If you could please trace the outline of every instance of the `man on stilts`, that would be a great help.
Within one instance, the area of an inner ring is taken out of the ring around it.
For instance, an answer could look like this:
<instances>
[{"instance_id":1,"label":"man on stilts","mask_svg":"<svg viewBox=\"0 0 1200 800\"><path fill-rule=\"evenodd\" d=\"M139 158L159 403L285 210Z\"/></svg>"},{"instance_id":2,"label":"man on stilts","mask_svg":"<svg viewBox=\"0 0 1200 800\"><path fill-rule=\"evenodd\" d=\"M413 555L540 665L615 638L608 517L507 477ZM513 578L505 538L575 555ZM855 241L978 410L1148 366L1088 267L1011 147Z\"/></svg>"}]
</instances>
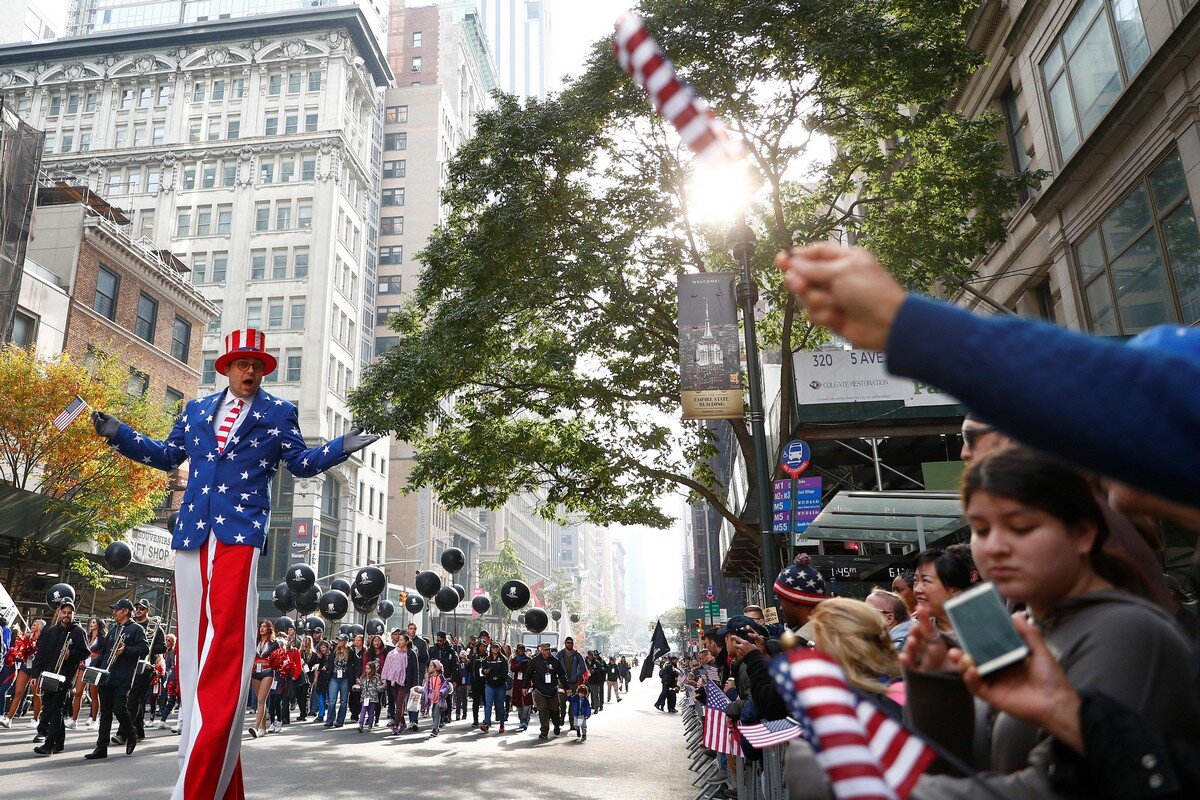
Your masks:
<instances>
[{"instance_id":1,"label":"man on stilts","mask_svg":"<svg viewBox=\"0 0 1200 800\"><path fill-rule=\"evenodd\" d=\"M295 477L312 477L339 464L380 437L355 429L323 446L307 448L299 430L296 406L259 389L264 375L276 370L276 359L265 350L265 334L254 329L242 329L225 336L225 353L216 360L216 371L229 378L228 389L188 402L166 441L151 440L102 411L92 412L93 426L122 456L168 472L188 459L190 475L172 536L175 553L175 599L177 609L181 739L178 758L181 770L171 800L242 800L244 794L240 765L242 711L250 679L258 612L257 563L266 539L270 508L270 483L281 461Z\"/></svg>"}]
</instances>

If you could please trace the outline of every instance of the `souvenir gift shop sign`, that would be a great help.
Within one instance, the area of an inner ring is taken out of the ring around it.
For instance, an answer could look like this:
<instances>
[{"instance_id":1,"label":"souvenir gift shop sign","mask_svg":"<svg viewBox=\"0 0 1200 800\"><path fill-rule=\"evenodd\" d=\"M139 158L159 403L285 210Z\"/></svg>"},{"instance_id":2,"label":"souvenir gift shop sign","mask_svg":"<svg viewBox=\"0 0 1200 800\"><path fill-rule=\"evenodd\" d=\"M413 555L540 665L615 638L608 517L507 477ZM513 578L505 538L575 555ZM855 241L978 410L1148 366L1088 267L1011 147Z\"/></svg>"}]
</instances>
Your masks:
<instances>
[{"instance_id":1,"label":"souvenir gift shop sign","mask_svg":"<svg viewBox=\"0 0 1200 800\"><path fill-rule=\"evenodd\" d=\"M910 379L893 376L887 372L886 357L883 353L865 350L824 349L798 352L794 356L794 372L796 381L797 401L802 405L836 403L882 401L898 401L909 407L949 405L957 404L958 400L932 386Z\"/></svg>"},{"instance_id":2,"label":"souvenir gift shop sign","mask_svg":"<svg viewBox=\"0 0 1200 800\"><path fill-rule=\"evenodd\" d=\"M678 318L681 395L684 419L741 419L744 413L740 350L735 291L736 275L719 273L681 274L678 284Z\"/></svg>"}]
</instances>

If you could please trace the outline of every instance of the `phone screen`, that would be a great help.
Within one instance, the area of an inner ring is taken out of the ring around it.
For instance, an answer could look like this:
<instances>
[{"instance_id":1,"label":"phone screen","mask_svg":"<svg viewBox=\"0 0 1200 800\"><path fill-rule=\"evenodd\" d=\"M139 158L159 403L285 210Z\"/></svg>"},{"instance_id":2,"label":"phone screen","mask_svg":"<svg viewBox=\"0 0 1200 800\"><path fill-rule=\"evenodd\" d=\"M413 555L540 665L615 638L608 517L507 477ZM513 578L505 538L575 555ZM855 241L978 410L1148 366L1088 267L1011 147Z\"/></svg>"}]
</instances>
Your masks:
<instances>
[{"instance_id":1,"label":"phone screen","mask_svg":"<svg viewBox=\"0 0 1200 800\"><path fill-rule=\"evenodd\" d=\"M1027 651L1026 645L1017 632L998 592L989 583L988 590L972 592L971 596L947 603L946 609L963 648L981 668L1011 653ZM996 665L996 669L1020 659L1013 658Z\"/></svg>"}]
</instances>

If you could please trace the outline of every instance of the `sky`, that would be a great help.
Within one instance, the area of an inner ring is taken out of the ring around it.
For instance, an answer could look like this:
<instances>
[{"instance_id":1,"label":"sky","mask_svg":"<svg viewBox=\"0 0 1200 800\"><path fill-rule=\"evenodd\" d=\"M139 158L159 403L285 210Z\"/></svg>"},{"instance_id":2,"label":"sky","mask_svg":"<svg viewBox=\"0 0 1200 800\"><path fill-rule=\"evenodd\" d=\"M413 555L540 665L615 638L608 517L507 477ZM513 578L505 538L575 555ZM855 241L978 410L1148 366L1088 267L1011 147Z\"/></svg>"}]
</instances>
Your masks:
<instances>
[{"instance_id":1,"label":"sky","mask_svg":"<svg viewBox=\"0 0 1200 800\"><path fill-rule=\"evenodd\" d=\"M552 15L551 19L554 41L552 56L554 73L560 77L567 74L578 76L582 71L583 63L594 43L599 39L612 33L616 19L634 4L630 0L552 0Z\"/></svg>"}]
</instances>

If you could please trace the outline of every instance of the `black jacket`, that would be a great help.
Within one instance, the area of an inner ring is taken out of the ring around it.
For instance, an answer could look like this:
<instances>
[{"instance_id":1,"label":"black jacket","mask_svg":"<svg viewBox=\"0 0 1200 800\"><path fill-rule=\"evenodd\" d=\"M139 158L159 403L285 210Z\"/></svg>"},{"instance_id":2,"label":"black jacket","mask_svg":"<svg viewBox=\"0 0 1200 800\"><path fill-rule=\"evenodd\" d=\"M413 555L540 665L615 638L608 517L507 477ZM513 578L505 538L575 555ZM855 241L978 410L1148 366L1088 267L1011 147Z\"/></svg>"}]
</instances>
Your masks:
<instances>
[{"instance_id":1,"label":"black jacket","mask_svg":"<svg viewBox=\"0 0 1200 800\"><path fill-rule=\"evenodd\" d=\"M596 660L586 661L585 665L588 672L588 683L591 685L602 685L606 679L606 666L602 661Z\"/></svg>"},{"instance_id":2,"label":"black jacket","mask_svg":"<svg viewBox=\"0 0 1200 800\"><path fill-rule=\"evenodd\" d=\"M137 623L131 621L122 626L114 622L108 629L104 638L100 655L95 663L100 667L109 669L108 687L131 686L136 662L148 654L149 648L146 642L144 629ZM123 651L115 657L110 668L109 660L122 630L124 630Z\"/></svg>"},{"instance_id":3,"label":"black jacket","mask_svg":"<svg viewBox=\"0 0 1200 800\"><path fill-rule=\"evenodd\" d=\"M754 701L761 720L775 720L787 718L789 712L785 703L778 691L769 669L770 662L783 650L777 640L767 640L768 655L764 656L758 649L749 652L741 663L749 683L750 695Z\"/></svg>"},{"instance_id":4,"label":"black jacket","mask_svg":"<svg viewBox=\"0 0 1200 800\"><path fill-rule=\"evenodd\" d=\"M450 644L441 647L436 644L428 647L428 661L438 660L442 663L444 677L453 683L458 684L462 679L461 665L457 653Z\"/></svg>"},{"instance_id":5,"label":"black jacket","mask_svg":"<svg viewBox=\"0 0 1200 800\"><path fill-rule=\"evenodd\" d=\"M567 689L567 680L561 663L556 657L544 658L539 654L530 660L529 674L530 678L530 688L544 695L556 695L559 688Z\"/></svg>"},{"instance_id":6,"label":"black jacket","mask_svg":"<svg viewBox=\"0 0 1200 800\"><path fill-rule=\"evenodd\" d=\"M608 681L618 681L621 677L621 670L619 664L612 663L604 666L605 678Z\"/></svg>"},{"instance_id":7,"label":"black jacket","mask_svg":"<svg viewBox=\"0 0 1200 800\"><path fill-rule=\"evenodd\" d=\"M44 672L56 672L69 678L64 688L73 687L75 674L81 661L89 655L88 646L83 628L77 622L65 628L60 624L47 625L40 636L33 666L34 673L39 676ZM64 643L70 641L61 668L58 668L59 657L63 652Z\"/></svg>"},{"instance_id":8,"label":"black jacket","mask_svg":"<svg viewBox=\"0 0 1200 800\"><path fill-rule=\"evenodd\" d=\"M489 657L481 662L485 681L487 685L497 688L501 688L506 686L508 675L508 661L502 655L496 658Z\"/></svg>"},{"instance_id":9,"label":"black jacket","mask_svg":"<svg viewBox=\"0 0 1200 800\"><path fill-rule=\"evenodd\" d=\"M338 679L337 671L339 668L344 669L343 679L348 680L351 686L357 681L359 676L362 663L361 655L355 655L353 648L348 652L346 663L340 667L336 664L336 653L330 653L325 662L325 667L328 671L329 677L332 681Z\"/></svg>"}]
</instances>

